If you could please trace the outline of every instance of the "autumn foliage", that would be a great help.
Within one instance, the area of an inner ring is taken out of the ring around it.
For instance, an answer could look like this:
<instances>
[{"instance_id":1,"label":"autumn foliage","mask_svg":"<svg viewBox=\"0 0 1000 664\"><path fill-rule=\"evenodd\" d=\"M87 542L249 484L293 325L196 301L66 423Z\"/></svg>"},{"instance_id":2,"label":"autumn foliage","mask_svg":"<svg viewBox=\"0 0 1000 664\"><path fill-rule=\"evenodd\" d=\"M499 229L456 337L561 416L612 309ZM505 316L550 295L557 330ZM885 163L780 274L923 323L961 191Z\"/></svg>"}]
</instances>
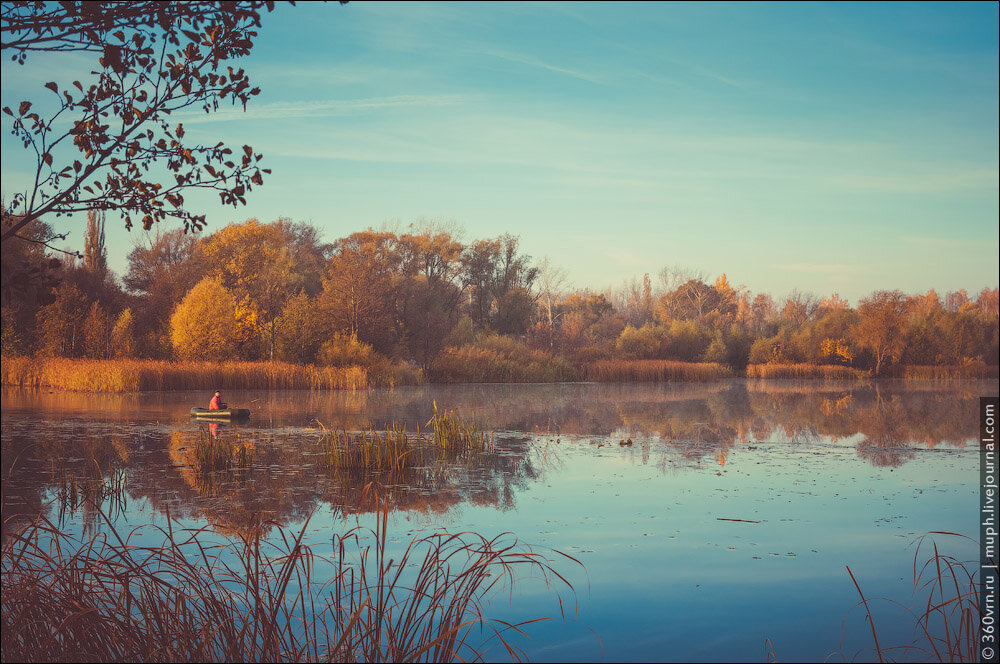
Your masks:
<instances>
[{"instance_id":1,"label":"autumn foliage","mask_svg":"<svg viewBox=\"0 0 1000 664\"><path fill-rule=\"evenodd\" d=\"M207 277L193 287L178 305L171 318L171 339L178 358L185 360L223 360L233 356L238 330L236 303L231 293L216 279Z\"/></svg>"},{"instance_id":2,"label":"autumn foliage","mask_svg":"<svg viewBox=\"0 0 1000 664\"><path fill-rule=\"evenodd\" d=\"M125 361L133 358L169 362L225 362L280 366L282 376L295 374L291 367L312 367L312 375L262 381L267 385L362 386L424 382L502 382L706 380L741 374L757 378L978 377L995 375L998 362L998 290L985 288L973 299L964 292L910 295L897 291L876 291L853 307L837 294L822 298L794 291L781 301L732 284L725 274L713 280L671 268L601 293L565 290L557 270L522 253L518 238L507 235L464 243L451 226L425 222L401 230L364 230L326 244L315 227L282 219L267 224L252 220L200 236L169 231L132 250L122 283L106 268L100 224L89 225L84 263L65 263L47 292L5 292L3 311L3 359L21 356ZM4 243L5 260L43 267L48 257L31 243ZM150 378L107 378L107 385L149 384ZM24 383L17 370L5 373L5 381ZM352 366L362 373L360 378L341 379ZM163 385L184 383L172 376Z\"/></svg>"}]
</instances>

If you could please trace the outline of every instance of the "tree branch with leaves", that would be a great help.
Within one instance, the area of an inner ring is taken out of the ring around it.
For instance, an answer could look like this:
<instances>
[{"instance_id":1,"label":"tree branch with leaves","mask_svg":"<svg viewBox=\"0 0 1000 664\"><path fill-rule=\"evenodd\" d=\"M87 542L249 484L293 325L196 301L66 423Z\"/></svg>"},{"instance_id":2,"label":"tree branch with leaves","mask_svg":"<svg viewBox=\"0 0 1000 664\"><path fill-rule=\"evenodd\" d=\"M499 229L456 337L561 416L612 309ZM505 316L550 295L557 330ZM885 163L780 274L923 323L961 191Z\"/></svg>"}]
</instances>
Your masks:
<instances>
[{"instance_id":1,"label":"tree branch with leaves","mask_svg":"<svg viewBox=\"0 0 1000 664\"><path fill-rule=\"evenodd\" d=\"M67 81L45 83L46 97L1 109L12 120L11 133L19 138L35 163L33 182L26 191L13 194L1 237L5 241L36 220L92 210L120 212L128 229L138 222L146 229L169 217L180 221L186 229L201 229L206 219L185 207L185 193L198 189L217 191L223 204L245 205L247 193L270 171L259 166L262 156L247 144L236 150L221 143L203 144L186 141L184 126L170 115L192 106L213 113L224 100L244 107L261 90L253 87L245 71L227 63L250 53L259 28L262 8L273 9L273 2L2 2L0 37L4 55L21 65L39 54L77 52L95 56L94 70Z\"/></svg>"}]
</instances>

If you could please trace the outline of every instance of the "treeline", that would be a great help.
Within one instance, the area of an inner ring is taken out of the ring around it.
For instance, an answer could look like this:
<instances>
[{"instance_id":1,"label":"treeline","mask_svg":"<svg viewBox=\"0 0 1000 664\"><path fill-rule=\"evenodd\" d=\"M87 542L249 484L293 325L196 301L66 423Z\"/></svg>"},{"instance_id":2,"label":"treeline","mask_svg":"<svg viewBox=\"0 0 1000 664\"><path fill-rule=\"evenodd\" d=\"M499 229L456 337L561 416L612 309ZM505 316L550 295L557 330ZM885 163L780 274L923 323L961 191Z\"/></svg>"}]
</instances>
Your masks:
<instances>
[{"instance_id":1,"label":"treeline","mask_svg":"<svg viewBox=\"0 0 1000 664\"><path fill-rule=\"evenodd\" d=\"M966 292L910 294L878 290L852 307L836 294L822 298L795 292L782 301L732 285L724 274L715 279L670 268L608 292L566 291L563 271L525 255L513 235L463 242L452 228L428 223L409 226L405 232L365 230L326 244L315 227L283 219L265 224L252 219L200 237L177 230L163 233L129 253L127 273L120 279L108 269L102 218L90 215L82 260L55 261L39 241L49 232L39 224L28 239L11 239L3 244L2 352L6 355L104 359L141 358L193 361L276 361L323 366L418 366L433 381L545 381L685 376L682 363L711 363L715 368L690 370L691 377L712 377L754 366L751 376L781 375L781 367L818 367L831 376L857 373L903 375L902 367L957 367L956 375L995 375L998 358L998 290L986 288L971 298Z\"/></svg>"}]
</instances>

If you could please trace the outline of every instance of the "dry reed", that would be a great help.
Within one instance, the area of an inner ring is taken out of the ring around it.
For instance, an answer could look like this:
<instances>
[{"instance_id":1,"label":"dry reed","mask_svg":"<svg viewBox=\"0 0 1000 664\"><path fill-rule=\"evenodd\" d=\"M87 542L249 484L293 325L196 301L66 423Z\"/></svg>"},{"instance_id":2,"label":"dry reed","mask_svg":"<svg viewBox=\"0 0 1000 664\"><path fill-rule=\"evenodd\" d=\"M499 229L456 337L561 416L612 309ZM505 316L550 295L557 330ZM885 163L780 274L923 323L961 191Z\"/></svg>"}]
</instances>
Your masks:
<instances>
[{"instance_id":1,"label":"dry reed","mask_svg":"<svg viewBox=\"0 0 1000 664\"><path fill-rule=\"evenodd\" d=\"M418 465L426 467L445 459L454 461L458 455L484 453L492 451L495 438L481 429L474 418L466 419L451 411L440 413L435 400L433 414L428 423L431 433L430 437L422 435L419 430L412 436L394 421L384 432L365 426L358 432L324 430L319 444L324 465L331 471L369 479L377 479L382 483L400 480L403 473Z\"/></svg>"},{"instance_id":2,"label":"dry reed","mask_svg":"<svg viewBox=\"0 0 1000 664\"><path fill-rule=\"evenodd\" d=\"M264 523L259 523L228 543L212 544L208 527L190 530L157 529L164 537L161 545L147 545L148 533L135 530L123 538L106 518L107 532L79 541L61 532L43 516L10 534L0 549L4 591L1 597L3 638L0 651L3 661L447 661L484 659L485 649L496 645L514 660L524 655L508 638L531 622L511 624L485 617L484 605L497 591L512 588L518 571L573 589L548 559L522 546L509 533L492 539L474 533L434 534L413 539L402 553L390 558L388 533L389 501L375 497L376 525L371 531L358 527L332 539L332 556L323 559L303 542L309 519L296 535L282 529L274 542L263 539ZM329 578L315 578L326 563L331 567ZM361 543L374 534L374 545Z\"/></svg>"},{"instance_id":3,"label":"dry reed","mask_svg":"<svg viewBox=\"0 0 1000 664\"><path fill-rule=\"evenodd\" d=\"M400 472L405 468L413 452L405 428L399 428L395 423L384 432L365 427L360 432L353 434L343 431L329 431L325 430L320 442L323 461L327 468L335 472L348 473L355 476L360 475L367 478L381 477L383 482L397 479Z\"/></svg>"},{"instance_id":4,"label":"dry reed","mask_svg":"<svg viewBox=\"0 0 1000 664\"><path fill-rule=\"evenodd\" d=\"M260 390L295 389L326 390L354 390L383 385L392 386L409 382L422 382L422 374L417 370L403 367L396 370L391 367L382 367L374 377L363 366L323 367L276 362L172 362L152 360L88 360L84 359L4 357L0 363L0 378L3 384L24 387L47 387L79 391L116 393L146 391L223 389Z\"/></svg>"},{"instance_id":5,"label":"dry reed","mask_svg":"<svg viewBox=\"0 0 1000 664\"><path fill-rule=\"evenodd\" d=\"M866 620L871 630L877 659L881 662L890 656L921 661L958 662L979 661L979 635L981 612L977 574L978 562L962 562L953 557L941 553L935 541L931 541L933 552L923 563L918 563L927 535L918 539L913 564L914 594L926 594L926 598L921 598L917 607L914 641L910 644L886 647L880 643L870 604L852 571L846 567L861 599L858 605L865 607ZM952 536L971 541L969 538L953 532L933 531L930 535Z\"/></svg>"},{"instance_id":6,"label":"dry reed","mask_svg":"<svg viewBox=\"0 0 1000 664\"><path fill-rule=\"evenodd\" d=\"M982 379L997 378L1000 373L1000 367L983 363L973 363L965 365L910 365L897 368L897 373L903 378L909 380L940 380L963 379Z\"/></svg>"},{"instance_id":7,"label":"dry reed","mask_svg":"<svg viewBox=\"0 0 1000 664\"><path fill-rule=\"evenodd\" d=\"M492 448L494 441L492 435L487 435L483 430L479 428L474 417L468 420L449 410L440 414L435 400L433 406L433 416L428 424L432 426L434 433L433 441L436 446L448 454L453 454L463 451L483 452Z\"/></svg>"},{"instance_id":8,"label":"dry reed","mask_svg":"<svg viewBox=\"0 0 1000 664\"><path fill-rule=\"evenodd\" d=\"M746 378L759 379L827 379L834 380L847 379L862 380L870 377L869 373L858 369L837 365L817 365L804 363L794 364L784 364L769 363L765 364L751 364L746 367Z\"/></svg>"},{"instance_id":9,"label":"dry reed","mask_svg":"<svg viewBox=\"0 0 1000 664\"><path fill-rule=\"evenodd\" d=\"M516 383L539 382L565 382L577 379L577 372L565 358L541 350L529 348L526 344L510 338L494 336L480 341L480 345L472 345L445 348L434 361L431 370L433 381L447 383L488 382Z\"/></svg>"},{"instance_id":10,"label":"dry reed","mask_svg":"<svg viewBox=\"0 0 1000 664\"><path fill-rule=\"evenodd\" d=\"M588 380L602 382L656 382L679 381L708 381L731 377L733 373L721 364L713 363L695 363L667 360L627 360L617 359L592 362L585 367L585 375Z\"/></svg>"}]
</instances>

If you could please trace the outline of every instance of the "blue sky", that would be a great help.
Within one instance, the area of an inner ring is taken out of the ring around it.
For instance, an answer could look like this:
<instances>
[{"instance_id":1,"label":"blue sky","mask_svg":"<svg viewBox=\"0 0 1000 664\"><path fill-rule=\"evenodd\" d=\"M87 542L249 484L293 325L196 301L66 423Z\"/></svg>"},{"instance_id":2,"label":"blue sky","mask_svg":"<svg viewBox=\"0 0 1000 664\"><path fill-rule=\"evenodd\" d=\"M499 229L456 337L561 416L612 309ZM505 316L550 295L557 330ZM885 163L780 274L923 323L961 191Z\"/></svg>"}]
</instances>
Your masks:
<instances>
[{"instance_id":1,"label":"blue sky","mask_svg":"<svg viewBox=\"0 0 1000 664\"><path fill-rule=\"evenodd\" d=\"M240 209L222 208L211 198L190 199L209 214L209 230L252 217L268 222L281 216L312 223L330 240L370 227L432 219L458 223L468 241L507 232L520 236L524 252L566 268L572 286L600 290L676 265L780 297L795 289L823 296L836 291L853 302L876 289L976 291L998 286L998 3L777 4L533 3L304 3L266 14L253 54L241 63L263 91L247 108L184 116L189 137L254 145L274 172ZM55 65L39 57L24 67L3 63L3 104L37 96L47 78L30 70ZM3 140L3 190L18 189L23 150L7 136ZM116 227L108 238L112 266L121 271L134 237ZM82 229L70 237L82 248Z\"/></svg>"}]
</instances>

